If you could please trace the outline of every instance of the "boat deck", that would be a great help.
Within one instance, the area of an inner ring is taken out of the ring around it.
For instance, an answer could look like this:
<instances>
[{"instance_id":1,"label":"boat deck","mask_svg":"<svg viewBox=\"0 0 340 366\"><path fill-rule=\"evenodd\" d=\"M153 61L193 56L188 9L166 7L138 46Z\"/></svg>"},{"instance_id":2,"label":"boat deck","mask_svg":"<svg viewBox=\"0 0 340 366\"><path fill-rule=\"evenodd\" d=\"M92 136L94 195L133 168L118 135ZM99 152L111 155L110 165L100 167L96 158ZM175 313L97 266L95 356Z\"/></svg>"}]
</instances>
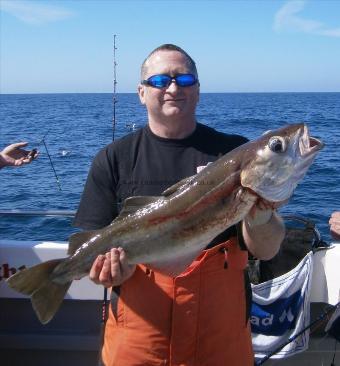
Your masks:
<instances>
[{"instance_id":1,"label":"boat deck","mask_svg":"<svg viewBox=\"0 0 340 366\"><path fill-rule=\"evenodd\" d=\"M34 313L29 299L18 299L0 298L0 364L6 366L28 365L41 366L93 366L98 364L98 351L100 347L102 306L102 302L97 300L65 300L55 317L50 323L43 325L38 321Z\"/></svg>"},{"instance_id":2,"label":"boat deck","mask_svg":"<svg viewBox=\"0 0 340 366\"><path fill-rule=\"evenodd\" d=\"M97 366L101 337L101 313L102 302L98 300L65 300L55 317L50 323L43 325L38 321L32 309L30 300L26 299L0 299L1 314L0 319L0 355L1 365L12 366L32 365L37 366ZM289 366L330 366L334 355L335 340L325 335L324 328L326 320L323 324L313 331L311 336L308 350L300 354L284 360L270 360L264 363L268 366ZM311 308L311 316L312 320L317 318L327 305L323 303L312 303ZM340 363L340 349L336 351L335 364Z\"/></svg>"}]
</instances>

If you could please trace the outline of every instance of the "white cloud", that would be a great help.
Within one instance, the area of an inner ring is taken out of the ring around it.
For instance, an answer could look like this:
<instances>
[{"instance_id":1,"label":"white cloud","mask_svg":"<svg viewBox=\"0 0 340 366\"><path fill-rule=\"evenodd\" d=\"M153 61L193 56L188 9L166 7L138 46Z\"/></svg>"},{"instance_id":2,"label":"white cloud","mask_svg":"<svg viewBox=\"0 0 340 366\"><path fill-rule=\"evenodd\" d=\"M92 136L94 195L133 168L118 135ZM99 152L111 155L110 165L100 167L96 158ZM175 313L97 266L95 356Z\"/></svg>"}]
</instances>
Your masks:
<instances>
[{"instance_id":1,"label":"white cloud","mask_svg":"<svg viewBox=\"0 0 340 366\"><path fill-rule=\"evenodd\" d=\"M279 9L275 15L274 22L274 30L279 31L292 30L312 34L334 37L340 37L340 28L329 28L323 23L319 21L308 19L306 19L299 15L303 10L306 4L306 0L294 0L286 3Z\"/></svg>"},{"instance_id":2,"label":"white cloud","mask_svg":"<svg viewBox=\"0 0 340 366\"><path fill-rule=\"evenodd\" d=\"M10 14L14 16L24 22L35 25L40 25L65 19L71 17L73 13L63 8L50 5L45 3L33 1L13 0L1 0L1 10Z\"/></svg>"},{"instance_id":3,"label":"white cloud","mask_svg":"<svg viewBox=\"0 0 340 366\"><path fill-rule=\"evenodd\" d=\"M319 34L322 35L334 37L340 37L340 28L336 28L332 29L323 29L318 31Z\"/></svg>"}]
</instances>

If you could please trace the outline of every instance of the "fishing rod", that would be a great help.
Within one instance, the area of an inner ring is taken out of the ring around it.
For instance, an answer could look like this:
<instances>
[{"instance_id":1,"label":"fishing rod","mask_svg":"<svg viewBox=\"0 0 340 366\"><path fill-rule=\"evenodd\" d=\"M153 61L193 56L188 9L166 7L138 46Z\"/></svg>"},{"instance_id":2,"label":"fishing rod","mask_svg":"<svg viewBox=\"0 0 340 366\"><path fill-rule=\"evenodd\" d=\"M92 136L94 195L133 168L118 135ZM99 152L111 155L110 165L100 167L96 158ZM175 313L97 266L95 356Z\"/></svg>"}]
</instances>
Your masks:
<instances>
[{"instance_id":1,"label":"fishing rod","mask_svg":"<svg viewBox=\"0 0 340 366\"><path fill-rule=\"evenodd\" d=\"M54 173L59 190L62 191L61 184L58 176L54 167L54 165L50 155L46 144L44 140L43 141L44 147L45 147L48 158L49 158L50 164Z\"/></svg>"},{"instance_id":2,"label":"fishing rod","mask_svg":"<svg viewBox=\"0 0 340 366\"><path fill-rule=\"evenodd\" d=\"M51 129L50 127L48 130L37 145L37 147L31 151L31 153L35 153L38 151L38 147L42 144L44 145L47 155L57 183L59 190L62 191L60 180L55 169L52 159L47 147L45 140Z\"/></svg>"},{"instance_id":3,"label":"fishing rod","mask_svg":"<svg viewBox=\"0 0 340 366\"><path fill-rule=\"evenodd\" d=\"M289 337L288 340L280 345L264 357L261 359L257 361L255 361L254 366L258 366L261 365L267 361L270 357L277 353L287 345L292 342L305 332L305 331L309 329L315 325L321 322L332 310L336 309L340 306L340 302L339 302L335 305L330 305L324 311L321 315L308 325L295 335L293 337Z\"/></svg>"},{"instance_id":4,"label":"fishing rod","mask_svg":"<svg viewBox=\"0 0 340 366\"><path fill-rule=\"evenodd\" d=\"M116 96L116 87L117 83L116 76L116 68L117 64L116 59L116 49L117 51L116 42L116 35L114 35L114 43L113 52L114 64L113 62L114 68L113 72L114 74L113 96L113 110L112 129L113 127L112 135L112 139L114 142L115 137L116 117L116 105L117 101Z\"/></svg>"},{"instance_id":5,"label":"fishing rod","mask_svg":"<svg viewBox=\"0 0 340 366\"><path fill-rule=\"evenodd\" d=\"M39 145L37 146L38 148L45 139L51 130L51 128L49 128L38 144Z\"/></svg>"},{"instance_id":6,"label":"fishing rod","mask_svg":"<svg viewBox=\"0 0 340 366\"><path fill-rule=\"evenodd\" d=\"M113 53L114 63L113 61L114 68L113 72L114 76L113 93L113 106L112 129L112 142L115 138L116 116L116 105L117 101L116 94L116 87L117 83L116 76L116 68L117 64L116 59L116 49L117 51L116 42L116 35L114 35L114 40ZM109 304L108 295L108 291L106 287L104 287L103 299L102 304L102 309L100 337L100 346L102 347L104 343L104 336L106 321L108 317L108 302ZM97 366L102 366L102 363L100 355L97 361Z\"/></svg>"}]
</instances>

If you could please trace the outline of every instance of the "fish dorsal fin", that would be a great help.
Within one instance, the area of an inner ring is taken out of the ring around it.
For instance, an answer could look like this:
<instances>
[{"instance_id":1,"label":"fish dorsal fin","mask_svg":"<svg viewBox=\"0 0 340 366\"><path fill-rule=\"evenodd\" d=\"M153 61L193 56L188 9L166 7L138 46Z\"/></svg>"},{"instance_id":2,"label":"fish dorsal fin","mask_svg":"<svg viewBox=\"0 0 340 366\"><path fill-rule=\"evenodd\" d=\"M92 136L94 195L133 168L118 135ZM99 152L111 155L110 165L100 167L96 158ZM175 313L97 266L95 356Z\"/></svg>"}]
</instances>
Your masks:
<instances>
[{"instance_id":1,"label":"fish dorsal fin","mask_svg":"<svg viewBox=\"0 0 340 366\"><path fill-rule=\"evenodd\" d=\"M90 230L92 231L87 231L79 232L74 234L69 237L69 243L67 255L73 255L76 251L78 249L85 243L87 242L95 236L99 231L100 230Z\"/></svg>"},{"instance_id":2,"label":"fish dorsal fin","mask_svg":"<svg viewBox=\"0 0 340 366\"><path fill-rule=\"evenodd\" d=\"M176 183L168 188L162 192L162 195L166 197L172 194L177 191L180 187L188 184L196 177L196 173L195 175L185 178Z\"/></svg>"},{"instance_id":3,"label":"fish dorsal fin","mask_svg":"<svg viewBox=\"0 0 340 366\"><path fill-rule=\"evenodd\" d=\"M122 209L119 215L114 221L122 219L129 215L134 213L139 209L146 206L159 200L163 200L164 198L160 196L133 196L128 198L124 201L124 203Z\"/></svg>"}]
</instances>

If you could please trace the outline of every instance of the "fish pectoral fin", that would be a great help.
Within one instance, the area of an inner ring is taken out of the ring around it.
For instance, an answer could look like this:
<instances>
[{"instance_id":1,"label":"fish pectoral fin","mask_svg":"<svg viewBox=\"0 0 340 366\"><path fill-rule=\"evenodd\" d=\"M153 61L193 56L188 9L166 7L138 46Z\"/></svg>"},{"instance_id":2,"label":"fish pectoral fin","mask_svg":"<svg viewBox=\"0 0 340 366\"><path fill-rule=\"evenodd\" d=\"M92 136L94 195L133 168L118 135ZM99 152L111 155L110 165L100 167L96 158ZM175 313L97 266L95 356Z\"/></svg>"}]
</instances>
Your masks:
<instances>
[{"instance_id":1,"label":"fish pectoral fin","mask_svg":"<svg viewBox=\"0 0 340 366\"><path fill-rule=\"evenodd\" d=\"M23 294L31 296L32 305L40 321L44 324L51 320L58 309L67 291L71 284L71 282L63 284L57 284L50 280L50 275L58 264L62 262L65 259L57 259L48 261L42 263L27 269L22 270L13 275L6 281L11 288Z\"/></svg>"},{"instance_id":2,"label":"fish pectoral fin","mask_svg":"<svg viewBox=\"0 0 340 366\"><path fill-rule=\"evenodd\" d=\"M146 263L145 266L151 269L171 277L175 277L183 273L202 251L202 249L195 249L195 250L185 254L178 257L165 260Z\"/></svg>"},{"instance_id":3,"label":"fish pectoral fin","mask_svg":"<svg viewBox=\"0 0 340 366\"><path fill-rule=\"evenodd\" d=\"M69 243L67 255L73 255L76 251L78 249L85 243L87 242L95 236L101 230L99 229L100 230L95 230L79 232L71 235L69 238Z\"/></svg>"},{"instance_id":4,"label":"fish pectoral fin","mask_svg":"<svg viewBox=\"0 0 340 366\"><path fill-rule=\"evenodd\" d=\"M127 198L124 202L123 207L119 215L114 221L116 221L126 217L127 216L134 213L139 209L144 207L150 204L160 200L164 200L164 197L160 196L134 196Z\"/></svg>"}]
</instances>

